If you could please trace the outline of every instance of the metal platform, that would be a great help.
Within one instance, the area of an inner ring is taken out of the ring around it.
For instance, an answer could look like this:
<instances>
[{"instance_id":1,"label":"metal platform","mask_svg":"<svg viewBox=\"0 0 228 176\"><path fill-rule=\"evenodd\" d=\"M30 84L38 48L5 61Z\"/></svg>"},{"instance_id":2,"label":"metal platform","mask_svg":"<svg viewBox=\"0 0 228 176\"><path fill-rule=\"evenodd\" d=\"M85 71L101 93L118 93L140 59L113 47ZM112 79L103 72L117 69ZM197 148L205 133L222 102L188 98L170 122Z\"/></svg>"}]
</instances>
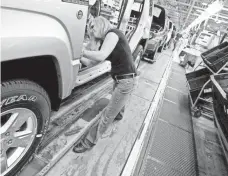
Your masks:
<instances>
[{"instance_id":1,"label":"metal platform","mask_svg":"<svg viewBox=\"0 0 228 176\"><path fill-rule=\"evenodd\" d=\"M172 63L172 70L166 87L162 105L160 109L160 112L157 117L154 124L154 130L152 130L149 138L148 143L145 147L144 157L141 157L141 163L139 160L138 167L138 172L134 175L147 176L164 176L177 176L192 176L197 175L196 170L196 159L194 143L192 124L192 119L189 110L187 89L186 88L186 83L184 75L185 70L175 63Z\"/></svg>"},{"instance_id":2,"label":"metal platform","mask_svg":"<svg viewBox=\"0 0 228 176\"><path fill-rule=\"evenodd\" d=\"M188 91L186 83L185 70L178 65L177 63L173 62L171 71L167 86L166 87L162 103L156 114L157 114L152 123L139 158L137 165L135 169L134 176L189 176L200 175L198 176L212 175L217 176L228 175L228 166L225 160L224 154L216 132L216 130L212 121L207 119L203 116L197 119L191 117L188 96Z\"/></svg>"}]
</instances>

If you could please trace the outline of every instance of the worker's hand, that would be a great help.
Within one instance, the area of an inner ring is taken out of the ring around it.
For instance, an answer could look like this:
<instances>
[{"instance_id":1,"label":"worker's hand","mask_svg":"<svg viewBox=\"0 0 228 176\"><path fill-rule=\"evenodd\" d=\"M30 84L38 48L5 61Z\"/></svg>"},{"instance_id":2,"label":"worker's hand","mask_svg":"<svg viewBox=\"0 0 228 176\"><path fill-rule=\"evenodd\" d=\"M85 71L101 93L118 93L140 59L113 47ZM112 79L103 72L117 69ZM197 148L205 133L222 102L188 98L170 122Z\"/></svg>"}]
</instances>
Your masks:
<instances>
[{"instance_id":1,"label":"worker's hand","mask_svg":"<svg viewBox=\"0 0 228 176\"><path fill-rule=\"evenodd\" d=\"M81 52L81 54L80 58L84 57L84 52L85 50L84 45Z\"/></svg>"}]
</instances>

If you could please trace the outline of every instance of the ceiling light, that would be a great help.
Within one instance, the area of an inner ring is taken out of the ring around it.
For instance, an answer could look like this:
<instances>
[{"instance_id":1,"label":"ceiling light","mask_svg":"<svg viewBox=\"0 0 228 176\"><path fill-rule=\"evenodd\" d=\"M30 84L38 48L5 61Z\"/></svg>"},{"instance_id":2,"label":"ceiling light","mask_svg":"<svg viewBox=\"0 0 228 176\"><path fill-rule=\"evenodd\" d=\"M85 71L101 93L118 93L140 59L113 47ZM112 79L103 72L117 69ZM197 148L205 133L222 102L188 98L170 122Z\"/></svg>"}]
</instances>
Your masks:
<instances>
[{"instance_id":1,"label":"ceiling light","mask_svg":"<svg viewBox=\"0 0 228 176\"><path fill-rule=\"evenodd\" d=\"M202 1L202 5L207 6L205 5L209 5L207 3L203 2Z\"/></svg>"},{"instance_id":2,"label":"ceiling light","mask_svg":"<svg viewBox=\"0 0 228 176\"><path fill-rule=\"evenodd\" d=\"M200 12L204 12L204 10L198 9L195 11L202 13Z\"/></svg>"},{"instance_id":3,"label":"ceiling light","mask_svg":"<svg viewBox=\"0 0 228 176\"><path fill-rule=\"evenodd\" d=\"M207 19L211 16L215 14L220 11L223 7L223 2L219 0L216 0L216 1L209 5L209 7L204 11L203 12L199 17L198 15L198 18L193 21L184 31L188 31L193 27L198 24L199 24L203 21Z\"/></svg>"},{"instance_id":4,"label":"ceiling light","mask_svg":"<svg viewBox=\"0 0 228 176\"><path fill-rule=\"evenodd\" d=\"M206 9L206 13L207 12L211 15L212 15L218 12L222 9L223 5L219 0L216 0L216 1L209 5L210 6Z\"/></svg>"}]
</instances>

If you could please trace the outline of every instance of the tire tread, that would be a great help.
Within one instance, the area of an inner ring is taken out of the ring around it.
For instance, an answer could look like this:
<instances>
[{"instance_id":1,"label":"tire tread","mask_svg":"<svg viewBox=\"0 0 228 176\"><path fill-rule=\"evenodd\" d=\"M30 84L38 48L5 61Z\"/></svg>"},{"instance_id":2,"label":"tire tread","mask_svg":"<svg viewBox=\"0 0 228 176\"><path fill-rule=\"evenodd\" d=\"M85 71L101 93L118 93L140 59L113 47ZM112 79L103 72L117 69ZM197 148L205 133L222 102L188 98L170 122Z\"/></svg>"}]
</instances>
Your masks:
<instances>
[{"instance_id":1,"label":"tire tread","mask_svg":"<svg viewBox=\"0 0 228 176\"><path fill-rule=\"evenodd\" d=\"M39 85L36 83L32 81L24 79L19 79L21 80L12 80L4 82L1 83L1 91L3 92L7 90L10 91L16 88L21 88L19 89L27 88L37 92L43 95L47 101L49 105L50 108L51 106L50 99L47 93L44 89L44 88Z\"/></svg>"},{"instance_id":2,"label":"tire tread","mask_svg":"<svg viewBox=\"0 0 228 176\"><path fill-rule=\"evenodd\" d=\"M44 89L43 87L32 81L24 79L15 79L17 80L12 80L6 81L1 83L1 92L12 91L16 89L28 89L37 92L43 96L46 100L49 106L49 110L51 106L51 105L49 97L47 93ZM27 161L27 162L24 163L23 167L20 168L15 175L15 176L19 176L22 171L33 159L35 154L39 148L39 147L42 142L42 141L44 138L46 131L43 132L43 136L40 140L40 142L36 149L31 155ZM45 124L49 124L49 118L47 118L44 123ZM5 175L8 176L8 174Z\"/></svg>"}]
</instances>

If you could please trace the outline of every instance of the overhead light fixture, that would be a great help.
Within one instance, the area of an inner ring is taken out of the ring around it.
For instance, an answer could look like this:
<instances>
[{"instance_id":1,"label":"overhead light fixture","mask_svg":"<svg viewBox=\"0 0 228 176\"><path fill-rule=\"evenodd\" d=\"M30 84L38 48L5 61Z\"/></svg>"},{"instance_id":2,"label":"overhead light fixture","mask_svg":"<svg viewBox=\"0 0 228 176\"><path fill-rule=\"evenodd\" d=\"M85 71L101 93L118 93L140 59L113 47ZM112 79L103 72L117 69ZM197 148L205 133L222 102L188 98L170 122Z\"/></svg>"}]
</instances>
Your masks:
<instances>
[{"instance_id":1,"label":"overhead light fixture","mask_svg":"<svg viewBox=\"0 0 228 176\"><path fill-rule=\"evenodd\" d=\"M202 2L202 5L207 6L208 4L204 2Z\"/></svg>"},{"instance_id":2,"label":"overhead light fixture","mask_svg":"<svg viewBox=\"0 0 228 176\"><path fill-rule=\"evenodd\" d=\"M220 11L221 9L222 11L223 5L223 1L217 0L216 1L209 5L209 7L204 11L210 14L211 15L212 15Z\"/></svg>"},{"instance_id":3,"label":"overhead light fixture","mask_svg":"<svg viewBox=\"0 0 228 176\"><path fill-rule=\"evenodd\" d=\"M196 11L202 13L200 12L204 12L205 11L201 9L197 9Z\"/></svg>"},{"instance_id":4,"label":"overhead light fixture","mask_svg":"<svg viewBox=\"0 0 228 176\"><path fill-rule=\"evenodd\" d=\"M203 21L207 19L211 16L215 14L221 10L222 10L223 6L223 4L224 2L220 0L216 0L216 1L209 5L207 9L201 13L202 14L190 24L183 32L187 32L188 31L193 27L198 24L199 24Z\"/></svg>"}]
</instances>

